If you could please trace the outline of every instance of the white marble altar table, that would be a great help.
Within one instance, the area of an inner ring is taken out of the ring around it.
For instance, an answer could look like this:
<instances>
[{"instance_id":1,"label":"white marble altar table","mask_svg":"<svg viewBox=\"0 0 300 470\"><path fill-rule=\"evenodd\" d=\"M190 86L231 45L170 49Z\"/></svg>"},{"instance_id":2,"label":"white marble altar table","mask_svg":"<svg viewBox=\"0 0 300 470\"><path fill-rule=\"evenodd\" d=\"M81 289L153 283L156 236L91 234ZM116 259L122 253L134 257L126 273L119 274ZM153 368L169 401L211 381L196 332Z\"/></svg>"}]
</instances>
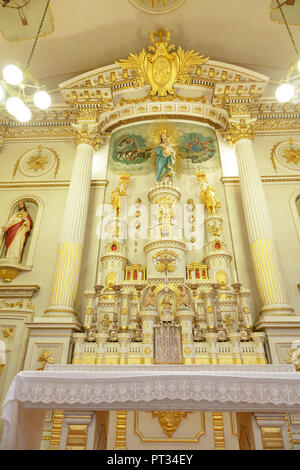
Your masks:
<instances>
[{"instance_id":1,"label":"white marble altar table","mask_svg":"<svg viewBox=\"0 0 300 470\"><path fill-rule=\"evenodd\" d=\"M16 375L4 400L2 418L6 422L0 449L39 449L46 410L145 410L221 411L226 412L238 411L251 412L300 412L300 375L291 365L236 365L232 366L182 365L129 366L79 365L51 365L44 371L23 371Z\"/></svg>"}]
</instances>

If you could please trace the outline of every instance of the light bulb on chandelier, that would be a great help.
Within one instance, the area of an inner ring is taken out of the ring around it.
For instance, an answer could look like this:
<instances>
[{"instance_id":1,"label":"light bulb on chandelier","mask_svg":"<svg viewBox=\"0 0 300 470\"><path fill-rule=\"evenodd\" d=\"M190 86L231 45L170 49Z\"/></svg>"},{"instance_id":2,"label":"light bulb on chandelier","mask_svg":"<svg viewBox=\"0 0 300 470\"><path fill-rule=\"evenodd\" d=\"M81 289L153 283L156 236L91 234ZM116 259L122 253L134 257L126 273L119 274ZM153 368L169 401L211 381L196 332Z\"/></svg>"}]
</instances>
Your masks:
<instances>
[{"instance_id":1,"label":"light bulb on chandelier","mask_svg":"<svg viewBox=\"0 0 300 470\"><path fill-rule=\"evenodd\" d=\"M42 90L38 90L34 95L33 99L34 103L38 108L42 109L46 109L50 106L51 102L51 98L49 94L46 92Z\"/></svg>"},{"instance_id":2,"label":"light bulb on chandelier","mask_svg":"<svg viewBox=\"0 0 300 470\"><path fill-rule=\"evenodd\" d=\"M45 91L40 89L40 86L37 80L31 75L29 68L40 34L50 1L51 0L47 0L41 20L29 57L25 68L11 64L4 67L3 72L3 82L2 80L3 88L0 83L0 102L6 94L8 98L5 103L7 111L16 118L19 122L28 122L31 118L31 109L23 103L33 101L36 106L41 109L47 109L51 104L51 96ZM26 94L28 88L30 90L35 89L35 94Z\"/></svg>"},{"instance_id":3,"label":"light bulb on chandelier","mask_svg":"<svg viewBox=\"0 0 300 470\"><path fill-rule=\"evenodd\" d=\"M25 105L23 105L17 112L15 115L16 119L21 122L27 122L31 119L32 113L31 115L31 110Z\"/></svg>"},{"instance_id":4,"label":"light bulb on chandelier","mask_svg":"<svg viewBox=\"0 0 300 470\"><path fill-rule=\"evenodd\" d=\"M16 116L23 108L25 106L23 102L20 98L16 97L10 97L6 102L6 108L8 112L12 115L16 117Z\"/></svg>"},{"instance_id":5,"label":"light bulb on chandelier","mask_svg":"<svg viewBox=\"0 0 300 470\"><path fill-rule=\"evenodd\" d=\"M279 86L276 91L276 97L279 102L285 103L289 101L294 97L295 91L294 87L289 83L284 83Z\"/></svg>"},{"instance_id":6,"label":"light bulb on chandelier","mask_svg":"<svg viewBox=\"0 0 300 470\"><path fill-rule=\"evenodd\" d=\"M3 72L3 76L7 83L11 84L9 85L15 86L20 85L23 79L23 73L21 69L15 65L8 65L4 67Z\"/></svg>"}]
</instances>

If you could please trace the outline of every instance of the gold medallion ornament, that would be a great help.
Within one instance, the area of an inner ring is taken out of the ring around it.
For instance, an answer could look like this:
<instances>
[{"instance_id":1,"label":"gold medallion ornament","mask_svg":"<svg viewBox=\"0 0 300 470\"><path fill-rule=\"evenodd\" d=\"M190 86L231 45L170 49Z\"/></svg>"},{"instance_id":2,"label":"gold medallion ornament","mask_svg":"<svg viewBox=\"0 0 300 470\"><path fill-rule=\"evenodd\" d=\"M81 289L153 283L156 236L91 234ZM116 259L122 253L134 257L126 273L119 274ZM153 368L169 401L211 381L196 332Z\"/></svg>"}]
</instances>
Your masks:
<instances>
[{"instance_id":1,"label":"gold medallion ornament","mask_svg":"<svg viewBox=\"0 0 300 470\"><path fill-rule=\"evenodd\" d=\"M124 69L134 69L136 73L135 86L140 87L147 85L151 85L151 97L156 95L163 97L170 95L174 95L175 91L173 87L176 82L182 85L189 84L191 80L189 73L192 66L200 66L209 58L192 51L185 51L179 46L176 51L174 44L169 44L170 38L170 32L168 28L165 31L161 29L156 32L152 31L150 37L153 44L148 47L149 53L144 49L138 54L131 53L128 59L123 59L116 63Z\"/></svg>"},{"instance_id":2,"label":"gold medallion ornament","mask_svg":"<svg viewBox=\"0 0 300 470\"><path fill-rule=\"evenodd\" d=\"M23 175L30 178L35 177L39 177L53 170L54 174L54 179L57 175L58 171L60 167L60 157L54 149L50 148L43 147L42 145L38 145L38 147L31 150L27 151L19 157L13 169L13 180L16 175L18 170Z\"/></svg>"},{"instance_id":3,"label":"gold medallion ornament","mask_svg":"<svg viewBox=\"0 0 300 470\"><path fill-rule=\"evenodd\" d=\"M277 162L289 169L295 170L299 171L300 167L300 141L293 141L291 136L288 141L282 141L278 142L273 146L270 157L275 172L277 172Z\"/></svg>"},{"instance_id":4,"label":"gold medallion ornament","mask_svg":"<svg viewBox=\"0 0 300 470\"><path fill-rule=\"evenodd\" d=\"M129 0L129 3L141 10L141 11L154 14L161 14L169 12L181 6L187 0Z\"/></svg>"}]
</instances>

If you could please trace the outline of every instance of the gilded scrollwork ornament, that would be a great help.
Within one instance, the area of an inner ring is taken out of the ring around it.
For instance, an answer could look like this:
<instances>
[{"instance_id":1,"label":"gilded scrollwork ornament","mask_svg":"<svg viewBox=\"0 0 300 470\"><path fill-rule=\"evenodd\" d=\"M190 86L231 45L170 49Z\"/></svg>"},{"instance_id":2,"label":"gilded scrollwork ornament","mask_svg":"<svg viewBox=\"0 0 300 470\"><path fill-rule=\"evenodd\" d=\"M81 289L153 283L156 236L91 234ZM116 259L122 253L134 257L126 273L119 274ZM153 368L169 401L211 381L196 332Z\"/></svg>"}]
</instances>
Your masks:
<instances>
[{"instance_id":1,"label":"gilded scrollwork ornament","mask_svg":"<svg viewBox=\"0 0 300 470\"><path fill-rule=\"evenodd\" d=\"M149 53L144 49L138 54L131 53L127 59L120 60L117 64L125 69L134 69L136 74L135 83L135 87L143 87L150 84L151 89L150 96L166 97L168 95L174 96L175 91L173 87L176 82L182 85L189 84L191 79L189 73L192 66L199 66L208 60L208 58L193 51L185 51L180 46L175 51L175 46L169 43L170 39L170 32L167 27L165 31L161 29L156 32L152 31L150 37L153 45L148 47Z\"/></svg>"}]
</instances>

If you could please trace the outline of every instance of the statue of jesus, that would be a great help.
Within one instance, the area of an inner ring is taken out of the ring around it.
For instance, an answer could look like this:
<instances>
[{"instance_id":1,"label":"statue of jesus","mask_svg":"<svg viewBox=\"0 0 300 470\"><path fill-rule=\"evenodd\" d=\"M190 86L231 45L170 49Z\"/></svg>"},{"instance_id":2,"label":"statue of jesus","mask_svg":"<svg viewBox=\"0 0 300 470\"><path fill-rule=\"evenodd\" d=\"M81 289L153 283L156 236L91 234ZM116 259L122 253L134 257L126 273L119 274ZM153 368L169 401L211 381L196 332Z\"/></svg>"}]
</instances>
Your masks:
<instances>
[{"instance_id":1,"label":"statue of jesus","mask_svg":"<svg viewBox=\"0 0 300 470\"><path fill-rule=\"evenodd\" d=\"M22 259L23 250L30 231L33 226L33 222L29 214L23 201L18 201L18 213L13 215L8 221L7 225L3 226L1 231L5 233L5 246L6 248L5 259L20 263Z\"/></svg>"}]
</instances>

